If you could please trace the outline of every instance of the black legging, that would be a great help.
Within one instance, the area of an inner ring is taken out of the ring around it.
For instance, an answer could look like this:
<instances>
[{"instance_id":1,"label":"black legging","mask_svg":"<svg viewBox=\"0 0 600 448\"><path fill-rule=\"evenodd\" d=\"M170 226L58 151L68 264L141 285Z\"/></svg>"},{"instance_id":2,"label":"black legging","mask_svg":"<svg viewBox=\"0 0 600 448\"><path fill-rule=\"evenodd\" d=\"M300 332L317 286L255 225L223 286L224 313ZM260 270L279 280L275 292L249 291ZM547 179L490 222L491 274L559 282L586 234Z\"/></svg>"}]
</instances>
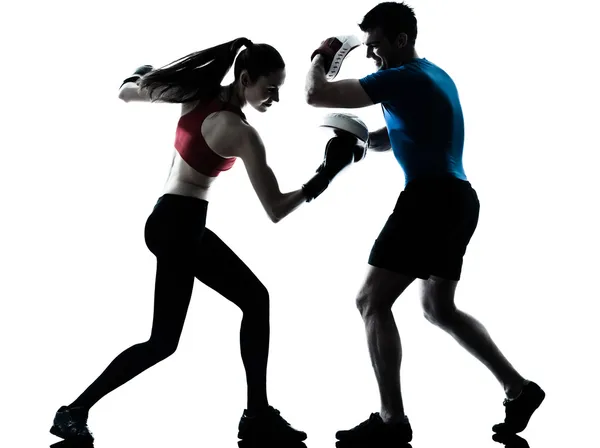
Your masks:
<instances>
[{"instance_id":1,"label":"black legging","mask_svg":"<svg viewBox=\"0 0 600 448\"><path fill-rule=\"evenodd\" d=\"M269 294L265 287L251 271L219 237L205 227L208 202L194 198L167 194L160 198L146 223L145 238L147 246L157 258L153 323L150 339L146 342L134 345L117 356L101 375L69 406L81 406L88 409L109 393L152 366L165 359L175 352L179 342L193 288L194 278L199 280L238 306L243 312L240 334L241 354L246 373L248 390L248 409L257 409L267 405L266 378L270 328L269 323Z\"/></svg>"}]
</instances>

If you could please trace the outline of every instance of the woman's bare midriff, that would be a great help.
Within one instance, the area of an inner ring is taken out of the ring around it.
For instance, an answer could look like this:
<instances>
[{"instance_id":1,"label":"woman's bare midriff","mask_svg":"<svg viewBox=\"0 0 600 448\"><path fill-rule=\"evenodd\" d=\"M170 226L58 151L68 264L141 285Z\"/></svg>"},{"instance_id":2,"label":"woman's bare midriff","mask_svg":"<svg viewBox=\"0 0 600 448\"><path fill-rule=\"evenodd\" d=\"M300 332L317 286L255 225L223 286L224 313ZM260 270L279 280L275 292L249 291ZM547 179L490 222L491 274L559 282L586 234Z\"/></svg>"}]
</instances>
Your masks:
<instances>
[{"instance_id":1,"label":"woman's bare midriff","mask_svg":"<svg viewBox=\"0 0 600 448\"><path fill-rule=\"evenodd\" d=\"M204 200L209 200L210 187L217 178L205 175L192 168L181 156L176 150L174 152L173 161L168 178L163 189L163 194L173 194L193 197ZM204 138L210 148L218 154L226 157L219 148L219 144L223 133L223 127L220 123L219 112L208 115L203 124L201 131ZM195 104L184 104L182 107L182 116L194 110Z\"/></svg>"},{"instance_id":2,"label":"woman's bare midriff","mask_svg":"<svg viewBox=\"0 0 600 448\"><path fill-rule=\"evenodd\" d=\"M215 181L216 177L210 177L202 174L195 170L183 160L177 151L174 151L174 157L172 166L167 180L163 189L163 194L173 194L193 197L204 200L209 200L209 193L211 184Z\"/></svg>"}]
</instances>

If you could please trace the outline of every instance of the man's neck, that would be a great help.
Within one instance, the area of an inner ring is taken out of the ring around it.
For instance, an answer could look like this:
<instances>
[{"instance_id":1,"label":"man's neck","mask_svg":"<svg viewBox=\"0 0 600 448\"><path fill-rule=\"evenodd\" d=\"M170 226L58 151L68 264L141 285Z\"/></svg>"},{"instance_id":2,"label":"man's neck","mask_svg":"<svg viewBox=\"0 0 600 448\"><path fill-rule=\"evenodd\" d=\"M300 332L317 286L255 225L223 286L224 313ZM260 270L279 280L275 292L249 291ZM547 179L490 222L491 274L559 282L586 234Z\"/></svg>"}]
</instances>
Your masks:
<instances>
[{"instance_id":1,"label":"man's neck","mask_svg":"<svg viewBox=\"0 0 600 448\"><path fill-rule=\"evenodd\" d=\"M398 67L399 67L419 57L415 49L413 47L413 49L409 51L404 55L401 57L400 61L397 66Z\"/></svg>"}]
</instances>

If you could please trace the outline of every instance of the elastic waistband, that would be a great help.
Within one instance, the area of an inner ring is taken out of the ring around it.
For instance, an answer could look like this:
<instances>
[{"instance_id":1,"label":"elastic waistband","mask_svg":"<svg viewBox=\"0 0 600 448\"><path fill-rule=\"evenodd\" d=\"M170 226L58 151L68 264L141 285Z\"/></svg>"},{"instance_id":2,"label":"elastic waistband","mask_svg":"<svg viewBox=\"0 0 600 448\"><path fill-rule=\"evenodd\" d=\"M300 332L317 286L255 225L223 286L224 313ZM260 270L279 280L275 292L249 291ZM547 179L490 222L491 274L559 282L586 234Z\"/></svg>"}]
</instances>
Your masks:
<instances>
[{"instance_id":1,"label":"elastic waistband","mask_svg":"<svg viewBox=\"0 0 600 448\"><path fill-rule=\"evenodd\" d=\"M435 188L447 186L452 185L468 187L472 187L469 181L461 179L451 175L441 176L425 178L420 178L414 179L408 182L405 187L405 190L409 189L411 190L414 188Z\"/></svg>"},{"instance_id":2,"label":"elastic waistband","mask_svg":"<svg viewBox=\"0 0 600 448\"><path fill-rule=\"evenodd\" d=\"M160 205L164 205L171 204L189 209L195 208L198 209L207 209L208 205L208 201L191 196L187 196L167 193L161 196L156 203L155 208Z\"/></svg>"}]
</instances>

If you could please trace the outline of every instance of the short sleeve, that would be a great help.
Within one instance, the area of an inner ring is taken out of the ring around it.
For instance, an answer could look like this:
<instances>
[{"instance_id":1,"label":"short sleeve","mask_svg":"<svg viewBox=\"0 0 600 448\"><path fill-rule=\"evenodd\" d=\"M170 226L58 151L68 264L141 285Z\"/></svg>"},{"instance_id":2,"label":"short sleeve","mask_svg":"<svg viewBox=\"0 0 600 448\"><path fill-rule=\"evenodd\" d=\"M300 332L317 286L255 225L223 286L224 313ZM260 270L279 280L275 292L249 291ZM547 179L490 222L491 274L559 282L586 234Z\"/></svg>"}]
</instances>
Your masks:
<instances>
[{"instance_id":1,"label":"short sleeve","mask_svg":"<svg viewBox=\"0 0 600 448\"><path fill-rule=\"evenodd\" d=\"M359 82L374 104L380 103L393 100L400 100L411 87L411 78L413 78L413 74L403 66L395 68L381 70L359 79Z\"/></svg>"}]
</instances>

